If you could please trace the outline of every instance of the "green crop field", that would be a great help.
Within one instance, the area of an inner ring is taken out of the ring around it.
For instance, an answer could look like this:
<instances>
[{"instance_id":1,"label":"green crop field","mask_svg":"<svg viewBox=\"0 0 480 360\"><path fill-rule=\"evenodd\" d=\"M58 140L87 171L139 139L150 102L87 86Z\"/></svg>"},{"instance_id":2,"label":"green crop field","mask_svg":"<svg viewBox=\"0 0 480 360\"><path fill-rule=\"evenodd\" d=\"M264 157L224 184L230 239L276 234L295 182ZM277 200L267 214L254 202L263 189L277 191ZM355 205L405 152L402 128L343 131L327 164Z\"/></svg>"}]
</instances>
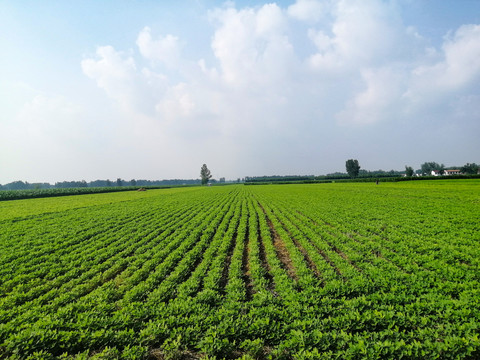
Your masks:
<instances>
[{"instance_id":1,"label":"green crop field","mask_svg":"<svg viewBox=\"0 0 480 360\"><path fill-rule=\"evenodd\" d=\"M199 187L57 197L0 202L0 358L23 359L194 359L198 358L295 359L480 359L480 180L445 180L375 184L365 183Z\"/></svg>"}]
</instances>

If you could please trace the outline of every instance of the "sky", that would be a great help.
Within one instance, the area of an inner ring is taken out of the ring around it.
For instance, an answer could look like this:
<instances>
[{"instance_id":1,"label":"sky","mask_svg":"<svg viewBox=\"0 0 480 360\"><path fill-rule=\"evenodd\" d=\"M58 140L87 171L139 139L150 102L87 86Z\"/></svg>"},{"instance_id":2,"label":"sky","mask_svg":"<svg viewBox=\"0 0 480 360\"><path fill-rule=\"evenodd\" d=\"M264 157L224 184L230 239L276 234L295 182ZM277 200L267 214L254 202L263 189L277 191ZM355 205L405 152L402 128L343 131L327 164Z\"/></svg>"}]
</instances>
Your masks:
<instances>
[{"instance_id":1,"label":"sky","mask_svg":"<svg viewBox=\"0 0 480 360\"><path fill-rule=\"evenodd\" d=\"M268 175L320 175L345 170L346 159L358 159L362 170L403 170L407 164L415 169L428 160L455 167L480 160L480 0L345 0L245 1L227 2L207 0L143 1L60 1L0 0L0 185L17 180L54 183L67 180L200 178L200 168L205 162L215 179Z\"/></svg>"}]
</instances>

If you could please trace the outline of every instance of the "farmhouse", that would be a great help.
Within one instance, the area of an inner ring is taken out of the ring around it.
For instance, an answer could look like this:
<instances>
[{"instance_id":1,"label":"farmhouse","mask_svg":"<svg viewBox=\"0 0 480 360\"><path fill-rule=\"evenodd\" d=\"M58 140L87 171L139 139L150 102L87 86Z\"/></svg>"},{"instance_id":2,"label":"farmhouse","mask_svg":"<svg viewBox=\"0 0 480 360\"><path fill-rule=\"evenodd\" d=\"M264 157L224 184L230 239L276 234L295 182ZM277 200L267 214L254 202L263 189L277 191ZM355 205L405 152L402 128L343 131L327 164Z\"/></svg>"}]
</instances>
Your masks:
<instances>
[{"instance_id":1,"label":"farmhouse","mask_svg":"<svg viewBox=\"0 0 480 360\"><path fill-rule=\"evenodd\" d=\"M456 169L454 170L446 170L444 171L444 175L448 176L449 175L460 175L462 174L460 170Z\"/></svg>"},{"instance_id":2,"label":"farmhouse","mask_svg":"<svg viewBox=\"0 0 480 360\"><path fill-rule=\"evenodd\" d=\"M443 172L443 176L457 175L461 175L462 173L460 170L456 169L452 170L444 170ZM442 176L442 175L439 170L432 170L431 173L432 176Z\"/></svg>"}]
</instances>

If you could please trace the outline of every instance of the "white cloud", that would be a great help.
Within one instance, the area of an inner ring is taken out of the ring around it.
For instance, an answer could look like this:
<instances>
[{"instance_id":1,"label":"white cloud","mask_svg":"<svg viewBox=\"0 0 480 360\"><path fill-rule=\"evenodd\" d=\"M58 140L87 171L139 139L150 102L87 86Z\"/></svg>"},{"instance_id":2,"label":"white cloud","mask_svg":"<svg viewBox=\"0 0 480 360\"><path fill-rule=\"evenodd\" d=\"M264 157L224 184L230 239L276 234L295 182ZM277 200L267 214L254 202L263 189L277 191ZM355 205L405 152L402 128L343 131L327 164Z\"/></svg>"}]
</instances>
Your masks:
<instances>
[{"instance_id":1,"label":"white cloud","mask_svg":"<svg viewBox=\"0 0 480 360\"><path fill-rule=\"evenodd\" d=\"M480 25L466 25L458 29L452 38L448 37L443 46L443 51L445 59L442 63L436 64L431 68L425 71L439 72L433 75L438 79L438 85L448 89L456 89L474 82L480 74Z\"/></svg>"},{"instance_id":2,"label":"white cloud","mask_svg":"<svg viewBox=\"0 0 480 360\"><path fill-rule=\"evenodd\" d=\"M427 63L423 65L414 67L411 71L409 85L403 96L410 101L412 109L434 106L435 103L442 103L466 91L472 91L471 87L477 85L480 77L480 37L480 25L466 25L461 27L452 35L446 37L441 50L437 52L436 60L440 56L440 60L432 63L429 58L426 58Z\"/></svg>"},{"instance_id":3,"label":"white cloud","mask_svg":"<svg viewBox=\"0 0 480 360\"><path fill-rule=\"evenodd\" d=\"M466 85L477 80L480 73L480 25L465 25L457 30L452 38L448 38L444 46L446 70L444 81L446 86L456 88Z\"/></svg>"},{"instance_id":4,"label":"white cloud","mask_svg":"<svg viewBox=\"0 0 480 360\"><path fill-rule=\"evenodd\" d=\"M210 43L212 55L207 59L184 59L179 49L180 39L174 35L154 35L149 27L142 28L137 39L138 53L117 51L111 46L99 47L95 58L82 61L83 72L95 81L135 123L129 127L126 119L124 133L132 134L136 147L153 152L174 152L189 164L208 156L224 166L233 168L229 159L235 158L239 167L263 169L266 174L283 165L295 174L312 162L306 155L324 156L336 147L346 147L338 156L351 156L348 147L371 139L369 132L381 125L385 131L400 133L415 125L426 109L434 109L445 103L445 96L478 94L478 87L474 88L480 71L479 26L464 26L448 37L441 48L433 48L413 27L404 25L395 2L348 0L322 2L299 0L287 9L273 3L240 9L231 4L209 12L209 18L214 28ZM458 105L443 106L439 117L445 123L450 115L458 114ZM304 32L300 40L292 35L296 26L300 23ZM350 125L365 132L364 138L358 140ZM473 113L471 105L461 117L470 120ZM376 153L366 142L364 154ZM186 150L193 146L201 150L193 155ZM375 146L388 145L387 135ZM160 74L157 66L159 62L166 65ZM280 153L285 160L285 166L277 159ZM148 127L148 135L141 130Z\"/></svg>"},{"instance_id":5,"label":"white cloud","mask_svg":"<svg viewBox=\"0 0 480 360\"><path fill-rule=\"evenodd\" d=\"M215 56L219 61L222 79L231 86L261 86L282 79L290 68L293 56L293 49L286 34L286 16L276 4L267 4L257 10L250 8L239 10L234 8L218 9L210 15L219 25L215 32L212 43L212 48Z\"/></svg>"},{"instance_id":6,"label":"white cloud","mask_svg":"<svg viewBox=\"0 0 480 360\"><path fill-rule=\"evenodd\" d=\"M310 39L315 45L319 52L323 53L331 51L333 44L332 38L331 38L327 35L321 30L309 29L308 34L308 36Z\"/></svg>"},{"instance_id":7,"label":"white cloud","mask_svg":"<svg viewBox=\"0 0 480 360\"><path fill-rule=\"evenodd\" d=\"M292 17L301 21L314 22L318 21L325 15L327 3L314 0L296 0L295 4L288 6L288 14Z\"/></svg>"},{"instance_id":8,"label":"white cloud","mask_svg":"<svg viewBox=\"0 0 480 360\"><path fill-rule=\"evenodd\" d=\"M352 124L361 125L372 124L381 121L391 121L395 119L401 118L402 106L402 93L404 88L403 79L404 73L402 69L394 68L380 68L374 70L370 69L362 71L362 77L365 84L365 89L357 94L349 100L346 108L337 114L337 118L341 124Z\"/></svg>"},{"instance_id":9,"label":"white cloud","mask_svg":"<svg viewBox=\"0 0 480 360\"><path fill-rule=\"evenodd\" d=\"M160 74L148 69L138 70L133 56L120 51L116 51L112 46L102 46L97 48L96 55L97 58L86 58L81 63L82 71L89 77L95 80L98 86L103 89L110 98L114 99L125 112L147 115L151 115L154 111L155 103L155 99L163 93L166 89L166 78Z\"/></svg>"},{"instance_id":10,"label":"white cloud","mask_svg":"<svg viewBox=\"0 0 480 360\"><path fill-rule=\"evenodd\" d=\"M327 29L328 33L321 29L309 29L310 38L317 47L318 51L310 57L309 61L312 68L321 71L354 71L358 68L376 66L382 66L386 63L411 57L416 49L416 43L420 41L410 29L404 26L394 3L377 0L362 1L358 0L339 0L334 3L330 14L333 20L332 27Z\"/></svg>"},{"instance_id":11,"label":"white cloud","mask_svg":"<svg viewBox=\"0 0 480 360\"><path fill-rule=\"evenodd\" d=\"M81 63L82 69L85 74L96 81L98 86L104 90L111 98L115 99L122 104L129 103L134 93L136 70L135 63L132 56L124 56L124 54L115 50L112 46L102 46L97 48L96 54L98 59L84 59Z\"/></svg>"},{"instance_id":12,"label":"white cloud","mask_svg":"<svg viewBox=\"0 0 480 360\"><path fill-rule=\"evenodd\" d=\"M177 67L180 56L179 38L170 34L163 37L159 36L157 40L152 39L150 27L145 27L138 36L136 43L141 53L145 58L162 62L170 67Z\"/></svg>"},{"instance_id":13,"label":"white cloud","mask_svg":"<svg viewBox=\"0 0 480 360\"><path fill-rule=\"evenodd\" d=\"M169 92L156 106L157 111L162 114L162 118L166 119L170 121L174 121L180 118L190 116L193 112L195 108L195 104L192 99L188 91L186 84L182 83L170 88Z\"/></svg>"}]
</instances>

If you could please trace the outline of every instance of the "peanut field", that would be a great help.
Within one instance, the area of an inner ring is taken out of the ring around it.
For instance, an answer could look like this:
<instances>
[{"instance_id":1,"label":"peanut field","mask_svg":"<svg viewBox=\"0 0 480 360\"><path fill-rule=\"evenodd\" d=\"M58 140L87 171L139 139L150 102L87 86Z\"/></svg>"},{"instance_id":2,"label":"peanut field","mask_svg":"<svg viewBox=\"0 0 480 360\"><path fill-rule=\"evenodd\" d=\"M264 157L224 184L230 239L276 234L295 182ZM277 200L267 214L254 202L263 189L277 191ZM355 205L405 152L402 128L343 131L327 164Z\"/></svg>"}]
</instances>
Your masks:
<instances>
[{"instance_id":1,"label":"peanut field","mask_svg":"<svg viewBox=\"0 0 480 360\"><path fill-rule=\"evenodd\" d=\"M480 180L443 180L394 183L340 183L322 184L195 187L56 197L0 202L0 358L16 359L373 359L480 359Z\"/></svg>"}]
</instances>

